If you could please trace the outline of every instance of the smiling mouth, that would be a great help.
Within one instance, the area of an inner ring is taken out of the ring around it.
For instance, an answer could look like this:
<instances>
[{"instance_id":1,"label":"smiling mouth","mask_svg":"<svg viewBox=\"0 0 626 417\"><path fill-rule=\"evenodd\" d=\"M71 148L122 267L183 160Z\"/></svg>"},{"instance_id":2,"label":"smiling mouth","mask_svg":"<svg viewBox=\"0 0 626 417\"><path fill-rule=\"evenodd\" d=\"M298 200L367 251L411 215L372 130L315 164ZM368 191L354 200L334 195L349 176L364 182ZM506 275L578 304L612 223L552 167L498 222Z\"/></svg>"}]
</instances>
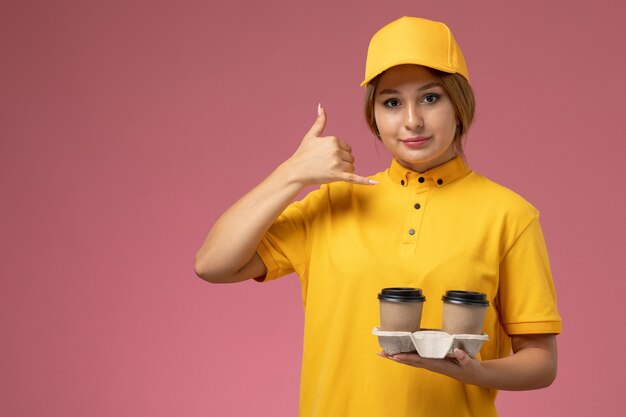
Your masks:
<instances>
[{"instance_id":1,"label":"smiling mouth","mask_svg":"<svg viewBox=\"0 0 626 417\"><path fill-rule=\"evenodd\" d=\"M430 137L415 137L413 138L409 138L401 141L407 146L410 147L418 147L425 144L426 143L430 140Z\"/></svg>"}]
</instances>

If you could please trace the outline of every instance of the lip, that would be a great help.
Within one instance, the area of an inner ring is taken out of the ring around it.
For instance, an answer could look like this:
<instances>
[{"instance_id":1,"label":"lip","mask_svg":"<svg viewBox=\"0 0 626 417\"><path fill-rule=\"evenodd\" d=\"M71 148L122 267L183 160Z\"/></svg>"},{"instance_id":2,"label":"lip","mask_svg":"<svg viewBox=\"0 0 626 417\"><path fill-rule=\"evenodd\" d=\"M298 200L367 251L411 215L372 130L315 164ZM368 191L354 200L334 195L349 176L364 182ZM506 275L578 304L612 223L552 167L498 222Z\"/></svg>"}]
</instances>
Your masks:
<instances>
[{"instance_id":1,"label":"lip","mask_svg":"<svg viewBox=\"0 0 626 417\"><path fill-rule=\"evenodd\" d=\"M414 148L420 147L427 143L430 139L430 137L416 136L417 137L413 137L402 140L402 141L407 147Z\"/></svg>"}]
</instances>

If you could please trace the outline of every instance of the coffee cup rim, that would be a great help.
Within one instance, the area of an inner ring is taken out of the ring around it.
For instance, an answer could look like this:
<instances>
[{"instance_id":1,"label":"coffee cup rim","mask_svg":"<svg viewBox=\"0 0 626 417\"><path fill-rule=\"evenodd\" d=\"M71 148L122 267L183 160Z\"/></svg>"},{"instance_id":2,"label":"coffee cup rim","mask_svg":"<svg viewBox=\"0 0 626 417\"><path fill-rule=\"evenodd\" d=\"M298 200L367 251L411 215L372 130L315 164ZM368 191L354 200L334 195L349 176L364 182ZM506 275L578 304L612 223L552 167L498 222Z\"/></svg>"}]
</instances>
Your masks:
<instances>
[{"instance_id":1,"label":"coffee cup rim","mask_svg":"<svg viewBox=\"0 0 626 417\"><path fill-rule=\"evenodd\" d=\"M442 300L449 303L463 305L480 306L485 307L489 306L489 302L485 293L477 292L473 291L455 290L451 290L446 292L447 293L442 296Z\"/></svg>"},{"instance_id":2,"label":"coffee cup rim","mask_svg":"<svg viewBox=\"0 0 626 417\"><path fill-rule=\"evenodd\" d=\"M378 295L378 299L382 301L399 302L423 302L427 300L420 288L404 287L390 287L388 288L383 288Z\"/></svg>"}]
</instances>

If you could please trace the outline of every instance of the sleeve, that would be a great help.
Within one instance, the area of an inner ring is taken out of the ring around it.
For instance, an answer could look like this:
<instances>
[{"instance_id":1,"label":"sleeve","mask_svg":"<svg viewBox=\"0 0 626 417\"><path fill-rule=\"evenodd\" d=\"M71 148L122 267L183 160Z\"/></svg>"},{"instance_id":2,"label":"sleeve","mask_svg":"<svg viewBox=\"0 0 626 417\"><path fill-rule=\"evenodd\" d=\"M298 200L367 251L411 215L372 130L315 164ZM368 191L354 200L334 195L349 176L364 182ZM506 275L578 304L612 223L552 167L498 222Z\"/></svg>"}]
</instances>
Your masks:
<instances>
[{"instance_id":1,"label":"sleeve","mask_svg":"<svg viewBox=\"0 0 626 417\"><path fill-rule=\"evenodd\" d=\"M500 262L500 275L499 296L500 311L503 327L509 335L522 334L557 334L561 332L561 319L557 310L555 289L550 269L546 245L537 214L519 235Z\"/></svg>"},{"instance_id":2,"label":"sleeve","mask_svg":"<svg viewBox=\"0 0 626 417\"><path fill-rule=\"evenodd\" d=\"M323 195L322 190L316 190L307 195L304 199L288 206L267 231L256 249L267 269L266 276L255 279L259 281L269 281L293 272L301 272L306 264L309 255L311 227L313 219Z\"/></svg>"}]
</instances>

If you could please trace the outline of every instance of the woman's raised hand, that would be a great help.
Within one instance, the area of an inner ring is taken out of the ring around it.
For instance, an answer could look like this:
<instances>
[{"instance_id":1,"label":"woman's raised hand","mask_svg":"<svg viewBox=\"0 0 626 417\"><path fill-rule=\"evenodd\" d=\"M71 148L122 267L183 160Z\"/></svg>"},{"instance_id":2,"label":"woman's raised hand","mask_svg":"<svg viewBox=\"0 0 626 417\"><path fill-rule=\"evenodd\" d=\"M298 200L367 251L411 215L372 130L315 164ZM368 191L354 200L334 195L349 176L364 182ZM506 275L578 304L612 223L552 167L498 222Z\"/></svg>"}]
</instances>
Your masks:
<instances>
[{"instance_id":1,"label":"woman's raised hand","mask_svg":"<svg viewBox=\"0 0 626 417\"><path fill-rule=\"evenodd\" d=\"M313 125L304 137L298 149L285 163L283 167L289 166L289 171L295 181L300 182L303 186L315 184L322 184L337 181L344 181L357 184L370 185L378 184L376 181L354 174L354 158L351 152L351 146L342 140L334 136L322 136L326 123L326 113L322 107L318 105L318 115Z\"/></svg>"}]
</instances>

